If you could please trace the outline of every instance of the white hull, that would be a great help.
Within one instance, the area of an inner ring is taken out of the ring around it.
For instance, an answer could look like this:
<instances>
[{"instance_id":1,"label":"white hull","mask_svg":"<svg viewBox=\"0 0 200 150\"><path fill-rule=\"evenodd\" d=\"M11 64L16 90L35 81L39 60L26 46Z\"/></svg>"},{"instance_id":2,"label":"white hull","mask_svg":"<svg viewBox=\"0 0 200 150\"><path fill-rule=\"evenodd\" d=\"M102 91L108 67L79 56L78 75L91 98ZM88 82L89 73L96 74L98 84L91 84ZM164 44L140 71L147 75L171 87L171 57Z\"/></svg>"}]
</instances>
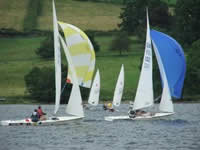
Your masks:
<instances>
[{"instance_id":1,"label":"white hull","mask_svg":"<svg viewBox=\"0 0 200 150\"><path fill-rule=\"evenodd\" d=\"M122 120L145 120L156 119L160 119L158 118L169 116L175 114L173 113L156 113L153 115L148 115L136 116L135 118L131 118L128 116L110 116L103 118L107 121Z\"/></svg>"},{"instance_id":2,"label":"white hull","mask_svg":"<svg viewBox=\"0 0 200 150\"><path fill-rule=\"evenodd\" d=\"M5 126L12 126L25 125L29 126L27 125L47 125L62 124L67 123L67 122L72 120L79 119L83 118L84 117L72 116L66 116L62 117L50 117L49 119L41 121L36 122L32 122L30 118L25 119L21 120L5 120L0 122L0 125Z\"/></svg>"}]
</instances>

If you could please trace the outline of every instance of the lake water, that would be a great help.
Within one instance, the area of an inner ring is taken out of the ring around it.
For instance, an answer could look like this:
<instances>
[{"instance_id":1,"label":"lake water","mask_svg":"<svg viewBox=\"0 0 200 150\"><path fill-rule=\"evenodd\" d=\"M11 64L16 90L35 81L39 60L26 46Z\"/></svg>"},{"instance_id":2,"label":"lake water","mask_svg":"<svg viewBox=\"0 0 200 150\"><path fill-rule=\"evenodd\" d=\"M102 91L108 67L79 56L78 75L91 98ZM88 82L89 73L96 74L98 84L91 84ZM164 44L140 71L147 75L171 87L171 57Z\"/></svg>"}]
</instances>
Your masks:
<instances>
[{"instance_id":1,"label":"lake water","mask_svg":"<svg viewBox=\"0 0 200 150\"><path fill-rule=\"evenodd\" d=\"M193 104L175 104L175 110L176 114L167 119L142 121L124 121L126 120L112 122L104 121L104 116L113 115L126 115L128 108L128 104L122 104L119 109L119 112L114 112L114 113L103 111L102 105L98 106L95 110L85 110L85 119L72 121L65 125L49 126L0 126L0 150L178 150L200 150L200 103L195 103ZM38 105L0 105L0 120L17 119L21 119L29 116L33 110ZM52 105L42 105L44 111L48 113L53 112L54 106ZM64 112L65 107L63 104L59 111Z\"/></svg>"}]
</instances>

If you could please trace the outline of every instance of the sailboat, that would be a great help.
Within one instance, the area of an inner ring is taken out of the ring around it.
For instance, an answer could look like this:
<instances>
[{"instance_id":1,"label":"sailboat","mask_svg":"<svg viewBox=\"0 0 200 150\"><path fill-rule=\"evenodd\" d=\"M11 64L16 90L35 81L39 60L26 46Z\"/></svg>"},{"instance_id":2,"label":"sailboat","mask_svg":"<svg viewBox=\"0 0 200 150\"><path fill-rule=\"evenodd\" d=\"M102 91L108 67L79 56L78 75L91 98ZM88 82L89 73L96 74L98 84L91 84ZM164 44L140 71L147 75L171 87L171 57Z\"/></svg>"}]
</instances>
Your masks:
<instances>
[{"instance_id":1,"label":"sailboat","mask_svg":"<svg viewBox=\"0 0 200 150\"><path fill-rule=\"evenodd\" d=\"M88 104L92 105L93 106L97 106L99 102L100 88L100 77L99 70L97 70L95 77L93 81L92 88L91 86L90 94L88 100Z\"/></svg>"},{"instance_id":2,"label":"sailboat","mask_svg":"<svg viewBox=\"0 0 200 150\"><path fill-rule=\"evenodd\" d=\"M60 47L59 38L64 49L65 54L68 61L68 65L70 69L71 81L72 79L73 84L71 94L66 109L66 113L70 114L72 116L66 116L56 117L58 116L49 117L45 120L40 121L36 122L32 122L31 118L28 118L20 120L7 120L1 121L1 125L10 125L8 126L17 125L42 125L64 123L69 121L70 120L79 119L84 117L81 94L80 92L79 83L76 75L75 68L73 64L71 56L65 42L59 34L57 20L56 14L54 0L53 3L53 15L54 35L54 43L55 63L55 72L56 92L56 98L54 114L56 114L59 108L60 103L61 85L61 60Z\"/></svg>"},{"instance_id":3,"label":"sailboat","mask_svg":"<svg viewBox=\"0 0 200 150\"><path fill-rule=\"evenodd\" d=\"M118 78L114 93L112 105L114 107L118 107L120 106L123 93L124 85L124 68L123 64L122 64L120 72Z\"/></svg>"},{"instance_id":4,"label":"sailboat","mask_svg":"<svg viewBox=\"0 0 200 150\"><path fill-rule=\"evenodd\" d=\"M113 99L112 104L110 103L108 103L112 105L110 107L105 105L104 104L104 109L113 112L115 111L115 108L120 106L123 93L124 85L124 65L122 64L120 72L118 78L115 88Z\"/></svg>"},{"instance_id":5,"label":"sailboat","mask_svg":"<svg viewBox=\"0 0 200 150\"><path fill-rule=\"evenodd\" d=\"M153 91L152 68L152 54L151 35L153 38L153 44L161 76L162 80L163 88L159 110L161 111L151 113L149 112L142 115L134 116L134 118L130 118L129 116L113 116L105 117L105 120L110 121L121 119L143 120L148 119L163 117L169 116L174 114L174 110L172 100L172 94L173 90L179 89L179 96L181 92L183 85L185 74L185 61L183 52L181 46L172 38L166 35L164 39L163 36L164 34L158 34L157 32L153 31L150 32L149 22L148 15L148 10L147 13L147 26L146 43L143 61L141 72L135 98L132 109L134 111L147 108L151 108L154 106ZM171 84L170 79L173 79L179 85L175 87ZM169 63L169 61L173 62L175 60L179 60L177 66L171 66L175 63ZM162 48L166 46L168 47L167 52L160 52L166 50ZM176 70L174 74L170 74L172 68ZM170 51L170 55L164 55ZM160 40L162 40L162 44L160 44ZM172 44L173 42L173 46L171 46ZM167 37L167 41L166 38Z\"/></svg>"}]
</instances>

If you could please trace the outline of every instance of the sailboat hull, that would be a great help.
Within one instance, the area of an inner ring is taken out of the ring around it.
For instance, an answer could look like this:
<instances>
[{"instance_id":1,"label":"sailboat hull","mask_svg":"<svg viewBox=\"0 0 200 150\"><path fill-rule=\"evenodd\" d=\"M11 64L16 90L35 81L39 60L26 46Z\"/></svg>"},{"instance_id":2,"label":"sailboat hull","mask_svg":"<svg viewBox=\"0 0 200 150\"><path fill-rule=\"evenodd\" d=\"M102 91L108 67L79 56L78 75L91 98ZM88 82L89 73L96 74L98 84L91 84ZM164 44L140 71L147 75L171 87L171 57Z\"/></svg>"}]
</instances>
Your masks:
<instances>
[{"instance_id":1,"label":"sailboat hull","mask_svg":"<svg viewBox=\"0 0 200 150\"><path fill-rule=\"evenodd\" d=\"M30 118L22 119L24 120L5 120L0 122L0 125L5 126L18 126L25 125L30 126L28 125L32 126L31 125L35 126L40 125L48 125L63 124L68 123L69 121L83 118L84 117L74 116L65 116L63 117L51 117L46 120L36 122L32 122Z\"/></svg>"},{"instance_id":2,"label":"sailboat hull","mask_svg":"<svg viewBox=\"0 0 200 150\"><path fill-rule=\"evenodd\" d=\"M148 115L136 116L135 118L131 118L128 116L110 116L103 118L107 121L122 120L145 120L158 119L164 117L170 116L174 114L175 113L156 113L153 115Z\"/></svg>"}]
</instances>

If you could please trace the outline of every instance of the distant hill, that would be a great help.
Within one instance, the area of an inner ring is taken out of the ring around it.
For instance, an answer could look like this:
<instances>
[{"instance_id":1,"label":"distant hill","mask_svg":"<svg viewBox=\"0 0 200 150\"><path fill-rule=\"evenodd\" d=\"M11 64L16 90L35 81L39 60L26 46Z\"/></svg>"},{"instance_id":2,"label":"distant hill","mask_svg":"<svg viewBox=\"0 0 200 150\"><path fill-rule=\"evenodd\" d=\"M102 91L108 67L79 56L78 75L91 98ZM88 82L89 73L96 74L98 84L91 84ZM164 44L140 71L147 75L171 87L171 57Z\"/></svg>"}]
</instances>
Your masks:
<instances>
[{"instance_id":1,"label":"distant hill","mask_svg":"<svg viewBox=\"0 0 200 150\"><path fill-rule=\"evenodd\" d=\"M113 30L118 28L117 24L119 24L121 20L119 18L120 13L122 5L109 3L104 3L84 2L73 0L55 0L58 20L61 20L77 26L84 30L90 29L91 30L95 30L104 31ZM15 0L0 0L0 13L1 19L0 28L12 28L18 30L23 30L24 21L26 21L25 18L27 18L31 11L35 10L34 6L29 4L34 2L31 0L20 0L20 2ZM52 30L52 0L42 0L40 3L41 6L38 6L41 12L35 17L32 19L36 19L37 23L35 29L46 30Z\"/></svg>"}]
</instances>

